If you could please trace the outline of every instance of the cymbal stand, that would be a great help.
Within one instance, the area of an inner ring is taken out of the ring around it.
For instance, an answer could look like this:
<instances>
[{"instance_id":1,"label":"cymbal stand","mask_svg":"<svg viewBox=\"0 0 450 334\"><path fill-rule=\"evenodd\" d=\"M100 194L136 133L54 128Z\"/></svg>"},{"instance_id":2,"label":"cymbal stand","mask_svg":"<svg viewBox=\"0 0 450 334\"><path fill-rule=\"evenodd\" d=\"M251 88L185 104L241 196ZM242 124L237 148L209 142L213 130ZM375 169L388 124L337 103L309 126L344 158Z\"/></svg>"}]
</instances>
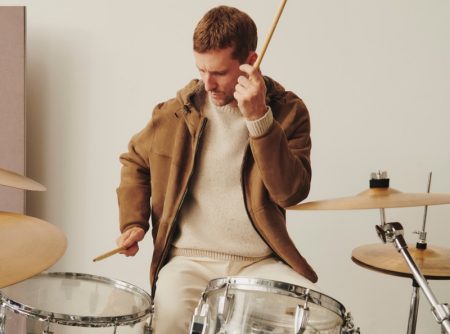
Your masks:
<instances>
[{"instance_id":1,"label":"cymbal stand","mask_svg":"<svg viewBox=\"0 0 450 334\"><path fill-rule=\"evenodd\" d=\"M426 237L427 239L426 224L428 208L428 207L426 204L424 207L424 215L423 219L422 230L413 232L419 235L419 240L416 244L416 248L421 249L425 249L427 248L427 244ZM431 184L432 172L430 172L428 178L427 193L430 193Z\"/></svg>"},{"instance_id":2,"label":"cymbal stand","mask_svg":"<svg viewBox=\"0 0 450 334\"><path fill-rule=\"evenodd\" d=\"M416 328L418 313L420 297L419 289L420 287L413 277L412 282L413 289L411 297L409 317L408 324L407 334L415 334ZM426 239L427 237L427 233L425 229L426 225L428 207L429 206L425 205L424 210L423 222L421 231L413 232L419 235L419 240L416 244L417 249L425 250L427 247L427 243ZM427 188L427 193L429 193L431 186L432 172L429 173Z\"/></svg>"},{"instance_id":3,"label":"cymbal stand","mask_svg":"<svg viewBox=\"0 0 450 334\"><path fill-rule=\"evenodd\" d=\"M411 297L410 309L408 321L407 334L413 334L416 332L416 328L418 313L420 297L419 290L419 286L413 277L412 282L413 289Z\"/></svg>"},{"instance_id":4,"label":"cymbal stand","mask_svg":"<svg viewBox=\"0 0 450 334\"><path fill-rule=\"evenodd\" d=\"M450 311L447 304L439 304L439 303L434 295L425 278L411 256L408 250L408 247L403 236L404 231L402 225L396 221L392 223L384 223L384 225L377 225L376 228L378 235L383 242L384 243L394 243L396 248L402 255L411 271L416 282L422 290L431 305L431 310L438 324L440 324L443 332L449 334L450 334Z\"/></svg>"}]
</instances>

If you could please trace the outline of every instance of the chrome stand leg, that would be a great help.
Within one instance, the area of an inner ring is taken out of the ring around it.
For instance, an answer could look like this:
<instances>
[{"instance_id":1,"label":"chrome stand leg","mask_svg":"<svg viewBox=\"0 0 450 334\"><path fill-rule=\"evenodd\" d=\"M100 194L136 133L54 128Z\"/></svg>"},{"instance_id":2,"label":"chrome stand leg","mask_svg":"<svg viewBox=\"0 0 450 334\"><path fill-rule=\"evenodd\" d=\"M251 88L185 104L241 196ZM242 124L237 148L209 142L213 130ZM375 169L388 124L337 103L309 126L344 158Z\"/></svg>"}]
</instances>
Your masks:
<instances>
[{"instance_id":1,"label":"chrome stand leg","mask_svg":"<svg viewBox=\"0 0 450 334\"><path fill-rule=\"evenodd\" d=\"M415 280L421 289L431 306L432 313L436 321L447 334L450 334L450 310L447 304L438 302L427 282L427 281L414 261L407 248L408 247L403 237L403 228L400 223L389 223L384 226L376 226L377 232L379 236L384 243L389 242L394 243L397 250L401 253L409 268Z\"/></svg>"},{"instance_id":2,"label":"chrome stand leg","mask_svg":"<svg viewBox=\"0 0 450 334\"><path fill-rule=\"evenodd\" d=\"M409 317L407 334L415 334L416 330L417 318L419 305L420 297L420 293L419 286L415 280L413 278L413 290L411 300Z\"/></svg>"},{"instance_id":3,"label":"chrome stand leg","mask_svg":"<svg viewBox=\"0 0 450 334\"><path fill-rule=\"evenodd\" d=\"M150 317L146 322L143 329L143 334L151 334L153 333L152 328L152 315L150 315Z\"/></svg>"},{"instance_id":4,"label":"chrome stand leg","mask_svg":"<svg viewBox=\"0 0 450 334\"><path fill-rule=\"evenodd\" d=\"M5 310L3 303L1 303L0 308L0 334L5 334L6 321L6 317Z\"/></svg>"},{"instance_id":5,"label":"chrome stand leg","mask_svg":"<svg viewBox=\"0 0 450 334\"><path fill-rule=\"evenodd\" d=\"M54 332L50 331L50 322L47 322L47 326L45 330L44 329L43 334L54 334Z\"/></svg>"}]
</instances>

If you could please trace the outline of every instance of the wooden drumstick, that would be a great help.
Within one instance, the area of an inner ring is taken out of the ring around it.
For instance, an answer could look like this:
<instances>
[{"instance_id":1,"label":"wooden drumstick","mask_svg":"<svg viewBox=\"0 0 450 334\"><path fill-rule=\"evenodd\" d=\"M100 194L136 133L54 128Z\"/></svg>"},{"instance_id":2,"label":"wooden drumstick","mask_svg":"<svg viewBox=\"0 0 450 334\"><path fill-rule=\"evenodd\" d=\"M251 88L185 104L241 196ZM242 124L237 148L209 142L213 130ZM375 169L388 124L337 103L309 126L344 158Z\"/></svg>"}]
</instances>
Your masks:
<instances>
[{"instance_id":1,"label":"wooden drumstick","mask_svg":"<svg viewBox=\"0 0 450 334\"><path fill-rule=\"evenodd\" d=\"M255 69L259 69L259 67L269 44L280 17L286 4L287 0L282 0L282 2L274 19L271 27L264 43L261 51L256 61L253 66Z\"/></svg>"},{"instance_id":2,"label":"wooden drumstick","mask_svg":"<svg viewBox=\"0 0 450 334\"><path fill-rule=\"evenodd\" d=\"M105 253L94 258L93 261L94 262L102 260L111 256L127 249L127 247L122 246Z\"/></svg>"}]
</instances>

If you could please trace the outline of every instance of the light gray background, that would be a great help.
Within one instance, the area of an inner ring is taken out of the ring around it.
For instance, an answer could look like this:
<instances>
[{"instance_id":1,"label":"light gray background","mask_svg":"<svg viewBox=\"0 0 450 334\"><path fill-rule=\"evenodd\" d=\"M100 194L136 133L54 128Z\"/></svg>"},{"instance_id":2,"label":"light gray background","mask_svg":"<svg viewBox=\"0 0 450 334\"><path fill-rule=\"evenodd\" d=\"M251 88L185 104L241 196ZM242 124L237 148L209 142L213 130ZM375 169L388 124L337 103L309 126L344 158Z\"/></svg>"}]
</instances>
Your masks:
<instances>
[{"instance_id":1,"label":"light gray background","mask_svg":"<svg viewBox=\"0 0 450 334\"><path fill-rule=\"evenodd\" d=\"M92 264L93 257L115 247L118 217L115 190L119 182L119 154L125 150L130 136L142 128L149 118L154 104L170 97L192 77L197 76L191 51L191 37L194 26L206 10L218 4L237 6L249 13L258 25L261 45L279 5L279 1L208 1L202 0L128 1L76 1L38 0L7 3L27 5L28 175L47 186L48 192L29 194L28 213L62 227L68 238L68 251L52 270L90 273L125 280L148 290L148 268L152 249L150 237L146 239L138 256L132 259L117 256ZM311 113L313 149L312 155L313 173L312 188L308 200L352 196L368 188L369 174L381 168L389 172L392 187L405 192L425 192L428 172L433 171L432 192L450 192L449 130L450 44L450 2L445 0L416 1L293 0L288 3L262 64L262 71L278 80L303 98ZM368 271L350 261L351 249L361 245L379 242L374 229L380 218L377 210L330 212L288 212L288 228L297 246L318 272L322 289L350 310L364 333L406 333L411 287L411 280ZM430 207L427 227L430 245L449 246L449 206ZM408 242L416 243L417 236L411 233L421 227L423 208L387 209L387 220L403 222ZM432 318L428 302L422 296L417 333L440 333L439 327ZM430 284L440 302L450 302L450 282L433 280Z\"/></svg>"}]
</instances>

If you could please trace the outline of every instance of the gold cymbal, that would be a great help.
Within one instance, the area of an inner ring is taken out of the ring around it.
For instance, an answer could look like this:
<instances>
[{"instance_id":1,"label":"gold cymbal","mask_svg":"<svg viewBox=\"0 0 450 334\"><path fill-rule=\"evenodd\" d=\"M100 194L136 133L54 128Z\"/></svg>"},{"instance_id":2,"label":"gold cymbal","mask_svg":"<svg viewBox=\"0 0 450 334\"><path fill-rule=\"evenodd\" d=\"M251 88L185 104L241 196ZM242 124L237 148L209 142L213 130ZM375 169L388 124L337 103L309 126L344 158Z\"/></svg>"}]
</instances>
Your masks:
<instances>
[{"instance_id":1,"label":"gold cymbal","mask_svg":"<svg viewBox=\"0 0 450 334\"><path fill-rule=\"evenodd\" d=\"M352 260L357 264L363 267L390 275L406 277L412 278L413 276L401 253L398 252L392 244L371 244L355 248L352 252ZM424 250L416 248L416 245L408 244L408 250L423 275L428 279L450 279L450 250L441 247L429 246Z\"/></svg>"},{"instance_id":2,"label":"gold cymbal","mask_svg":"<svg viewBox=\"0 0 450 334\"><path fill-rule=\"evenodd\" d=\"M22 175L9 171L0 168L0 185L8 186L20 189L38 191L45 191L46 187L31 179Z\"/></svg>"},{"instance_id":3,"label":"gold cymbal","mask_svg":"<svg viewBox=\"0 0 450 334\"><path fill-rule=\"evenodd\" d=\"M13 284L31 277L47 269L57 261L65 252L67 245L66 237L60 229L51 224L39 219L19 214L7 212L0 212L0 288Z\"/></svg>"},{"instance_id":4,"label":"gold cymbal","mask_svg":"<svg viewBox=\"0 0 450 334\"><path fill-rule=\"evenodd\" d=\"M347 197L308 202L303 203L287 208L289 210L336 210L390 208L409 207L431 205L450 204L450 194L442 193L404 193L392 188L386 187L388 188L371 188L360 193L353 197Z\"/></svg>"}]
</instances>

